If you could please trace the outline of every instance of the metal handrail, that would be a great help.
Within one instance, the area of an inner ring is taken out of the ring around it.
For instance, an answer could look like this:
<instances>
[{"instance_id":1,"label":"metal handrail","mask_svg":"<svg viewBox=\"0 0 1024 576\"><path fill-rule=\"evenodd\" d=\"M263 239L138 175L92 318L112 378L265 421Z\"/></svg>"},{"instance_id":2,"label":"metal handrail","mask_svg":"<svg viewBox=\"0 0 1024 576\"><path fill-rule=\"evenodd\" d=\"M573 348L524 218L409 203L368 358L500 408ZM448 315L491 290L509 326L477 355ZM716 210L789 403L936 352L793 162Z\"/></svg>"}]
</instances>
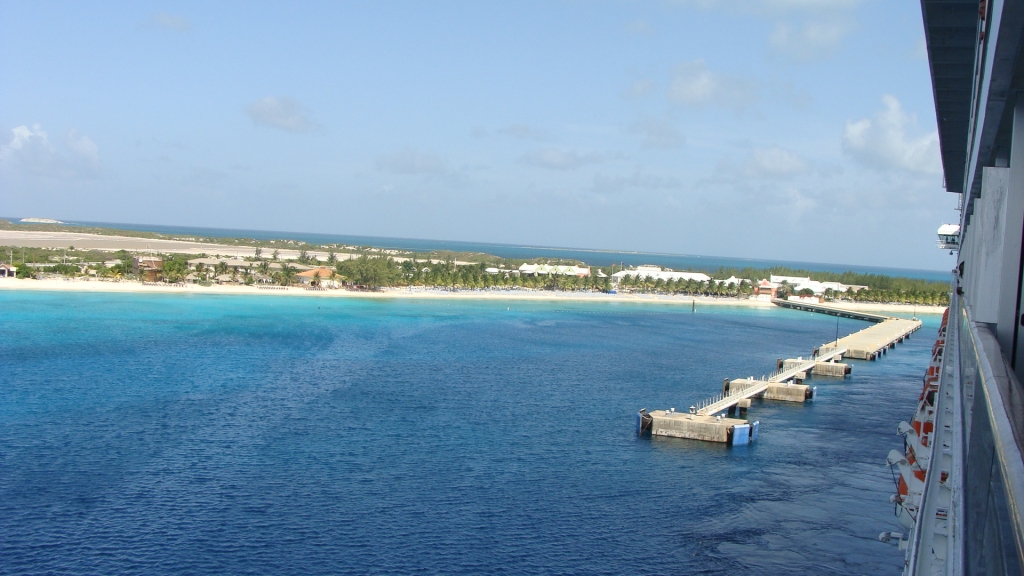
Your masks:
<instances>
[{"instance_id":1,"label":"metal handrail","mask_svg":"<svg viewBox=\"0 0 1024 576\"><path fill-rule=\"evenodd\" d=\"M938 391L935 395L935 415L933 436L930 441L931 452L926 465L926 475L917 514L915 529L911 531L911 542L905 571L906 575L930 574L936 570L929 552L945 558L945 574L956 576L963 574L964 523L962 502L963 492L962 462L965 452L963 448L964 434L961 422L965 407L962 402L960 372L960 326L955 313L961 304L958 295L953 293L950 305L950 316L947 320ZM950 501L951 510L946 510L946 551L935 553L933 542L939 530L936 525L936 514L947 497ZM944 443L943 433L947 413L952 424L949 428L950 442L948 447ZM938 493L947 487L952 495L944 497ZM948 448L950 460L948 466L943 455ZM943 468L949 468L949 477L943 477ZM961 506L956 504L959 497Z\"/></svg>"},{"instance_id":2,"label":"metal handrail","mask_svg":"<svg viewBox=\"0 0 1024 576\"><path fill-rule=\"evenodd\" d=\"M1015 391L1019 394L1022 388L1013 370L1003 355L996 338L989 329L970 320L967 307L963 307L962 313L969 328L971 349L975 353L981 380L975 388L975 396L983 399L982 403L975 402L975 407L984 409L992 427L994 453L1000 465L1001 479L1004 486L1020 565L1024 566L1024 500L1024 460L1018 440L1013 433L1014 426L1010 419L1003 391Z\"/></svg>"}]
</instances>

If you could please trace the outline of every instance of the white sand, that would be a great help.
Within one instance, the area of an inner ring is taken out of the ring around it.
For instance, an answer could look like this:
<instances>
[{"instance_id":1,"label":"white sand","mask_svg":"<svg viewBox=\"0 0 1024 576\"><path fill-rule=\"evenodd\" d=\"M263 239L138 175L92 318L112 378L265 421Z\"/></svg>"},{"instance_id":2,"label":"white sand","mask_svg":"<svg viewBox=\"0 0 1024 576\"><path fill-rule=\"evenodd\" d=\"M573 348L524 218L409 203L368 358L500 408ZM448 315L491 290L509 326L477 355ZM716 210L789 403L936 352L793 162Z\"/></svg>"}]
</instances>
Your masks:
<instances>
[{"instance_id":1,"label":"white sand","mask_svg":"<svg viewBox=\"0 0 1024 576\"><path fill-rule=\"evenodd\" d=\"M680 306L691 306L694 301L699 306L713 305L736 306L769 309L774 307L772 303L747 299L627 294L616 294L519 290L476 291L472 290L452 291L418 288L398 288L372 292L338 290L309 290L299 287L291 287L284 289L262 289L254 286L216 285L207 287L191 284L180 286L161 284L145 284L134 281L110 281L91 279L51 279L41 280L0 278L0 290L156 293L229 295L298 296L331 298L450 299L506 300L666 304ZM918 306L895 304L843 303L835 307L853 310L907 314L942 314L946 307L934 306Z\"/></svg>"}]
</instances>

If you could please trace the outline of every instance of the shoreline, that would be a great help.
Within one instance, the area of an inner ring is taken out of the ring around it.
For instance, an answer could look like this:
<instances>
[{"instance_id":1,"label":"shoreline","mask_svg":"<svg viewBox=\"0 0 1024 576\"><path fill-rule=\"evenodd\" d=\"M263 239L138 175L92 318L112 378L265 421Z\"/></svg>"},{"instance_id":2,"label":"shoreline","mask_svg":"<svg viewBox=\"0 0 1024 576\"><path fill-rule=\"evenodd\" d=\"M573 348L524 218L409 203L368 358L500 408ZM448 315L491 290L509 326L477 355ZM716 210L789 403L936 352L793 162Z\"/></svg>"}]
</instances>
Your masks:
<instances>
[{"instance_id":1,"label":"shoreline","mask_svg":"<svg viewBox=\"0 0 1024 576\"><path fill-rule=\"evenodd\" d=\"M62 249L74 246L78 249L115 253L120 250L156 254L185 254L197 256L203 254L216 257L221 256L240 259L256 257L257 246L201 242L181 239L153 238L99 234L84 232L18 230L0 229L0 245L31 248ZM272 248L264 246L259 248L267 251L278 250L281 260L293 260L299 257L301 250L285 246ZM342 251L335 252L335 257L341 260L359 259L362 253ZM403 262L411 258L384 249L378 256L392 257L396 262ZM319 250L308 250L307 255L326 262L330 252ZM457 260L456 265L469 265L473 263ZM442 263L444 260L430 259L431 263Z\"/></svg>"},{"instance_id":2,"label":"shoreline","mask_svg":"<svg viewBox=\"0 0 1024 576\"><path fill-rule=\"evenodd\" d=\"M450 291L421 288L392 288L375 292L353 291L342 289L310 290L300 287L265 287L229 285L200 286L195 284L176 285L143 283L136 281L118 281L67 279L0 279L0 290L9 291L88 292L211 295L247 295L340 298L397 299L458 299L504 301L542 301L658 304L676 306L690 306L695 302L700 305L729 306L769 309L777 307L770 302L745 299L637 294L611 294L592 292L562 292L515 290L474 290ZM903 304L843 303L834 306L848 310L893 313L916 314L942 314L947 307Z\"/></svg>"}]
</instances>

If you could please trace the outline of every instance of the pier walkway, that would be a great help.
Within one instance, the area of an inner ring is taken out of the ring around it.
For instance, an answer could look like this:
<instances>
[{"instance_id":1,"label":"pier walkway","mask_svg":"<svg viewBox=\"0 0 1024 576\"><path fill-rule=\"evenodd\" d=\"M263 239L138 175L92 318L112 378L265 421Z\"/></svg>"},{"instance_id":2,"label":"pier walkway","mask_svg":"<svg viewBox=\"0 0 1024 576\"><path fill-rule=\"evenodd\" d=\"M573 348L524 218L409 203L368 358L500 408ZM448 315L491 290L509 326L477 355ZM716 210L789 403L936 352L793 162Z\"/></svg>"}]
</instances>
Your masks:
<instances>
[{"instance_id":1,"label":"pier walkway","mask_svg":"<svg viewBox=\"0 0 1024 576\"><path fill-rule=\"evenodd\" d=\"M892 348L922 326L922 321L914 319L888 318L885 321L852 334L840 339L836 342L829 342L816 349L816 353L819 351L823 352L833 348L846 349L845 357L863 360L874 360L888 349Z\"/></svg>"},{"instance_id":2,"label":"pier walkway","mask_svg":"<svg viewBox=\"0 0 1024 576\"><path fill-rule=\"evenodd\" d=\"M824 363L839 359L847 351L841 348L828 350L825 354L813 357L806 360L799 360L788 368L781 368L763 380L756 380L752 378L731 381L723 394L704 403L700 406L696 406L696 414L712 416L736 406L741 400L756 397L766 393L772 385L784 384L800 375L811 372L818 363Z\"/></svg>"},{"instance_id":3,"label":"pier walkway","mask_svg":"<svg viewBox=\"0 0 1024 576\"><path fill-rule=\"evenodd\" d=\"M648 411L644 409L637 414L637 429L640 434L650 429L652 435L720 442L736 445L753 442L758 436L759 422L732 417L738 406L741 417L750 406L753 398L794 402L804 402L814 398L816 389L801 383L810 374L842 377L849 373L850 366L838 362L845 357L864 360L874 360L921 327L922 321L878 316L879 320L866 318L864 314L825 307L817 307L827 309L829 314L850 312L846 317L878 323L835 341L819 345L808 359L798 358L778 361L776 371L759 379L752 377L724 381L722 393L690 407L689 412L676 412L675 408Z\"/></svg>"},{"instance_id":4,"label":"pier walkway","mask_svg":"<svg viewBox=\"0 0 1024 576\"><path fill-rule=\"evenodd\" d=\"M826 305L780 299L772 299L772 303L781 307L830 315L840 317L879 323L891 319L888 316L857 311L848 310Z\"/></svg>"}]
</instances>

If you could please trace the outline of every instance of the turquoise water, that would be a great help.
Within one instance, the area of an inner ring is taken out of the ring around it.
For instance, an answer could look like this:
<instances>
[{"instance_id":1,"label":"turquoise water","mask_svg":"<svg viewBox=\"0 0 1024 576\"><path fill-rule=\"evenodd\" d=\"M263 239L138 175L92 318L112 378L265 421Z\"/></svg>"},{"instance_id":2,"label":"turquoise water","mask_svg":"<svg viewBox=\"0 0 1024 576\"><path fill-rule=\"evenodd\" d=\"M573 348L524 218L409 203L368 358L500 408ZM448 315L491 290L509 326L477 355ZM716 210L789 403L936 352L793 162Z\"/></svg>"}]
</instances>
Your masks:
<instances>
[{"instance_id":1,"label":"turquoise water","mask_svg":"<svg viewBox=\"0 0 1024 576\"><path fill-rule=\"evenodd\" d=\"M442 240L416 239L292 232L113 223L81 222L75 224L176 235L189 235L226 238L250 238L262 240L291 239L317 244L338 244L375 247L422 252L438 250L485 253L504 258L515 259L555 258L577 260L596 266L609 266L615 264L630 266L649 264L680 270L700 270L713 271L723 268L743 269L747 267L764 268L779 266L812 271L838 272L850 271L858 273L898 276L945 282L949 281L949 271L910 269L831 263L820 263L697 255L690 255L533 246ZM9 218L14 223L18 218Z\"/></svg>"},{"instance_id":2,"label":"turquoise water","mask_svg":"<svg viewBox=\"0 0 1024 576\"><path fill-rule=\"evenodd\" d=\"M939 318L877 362L854 362L853 375L843 380L815 379L820 395L808 405L756 401L749 414L762 422L760 441L745 448L635 436L633 415L638 408L682 407L720 390L722 378L764 374L781 358L803 355L835 335L836 319L781 309L689 308L641 304L399 301L272 297L32 293L0 293L0 573L218 573L513 573L858 574L899 572L903 558L894 545L876 541L878 532L898 529L887 496L894 490L884 456L901 445L895 425L911 415ZM841 320L844 334L864 326L857 321Z\"/></svg>"}]
</instances>

